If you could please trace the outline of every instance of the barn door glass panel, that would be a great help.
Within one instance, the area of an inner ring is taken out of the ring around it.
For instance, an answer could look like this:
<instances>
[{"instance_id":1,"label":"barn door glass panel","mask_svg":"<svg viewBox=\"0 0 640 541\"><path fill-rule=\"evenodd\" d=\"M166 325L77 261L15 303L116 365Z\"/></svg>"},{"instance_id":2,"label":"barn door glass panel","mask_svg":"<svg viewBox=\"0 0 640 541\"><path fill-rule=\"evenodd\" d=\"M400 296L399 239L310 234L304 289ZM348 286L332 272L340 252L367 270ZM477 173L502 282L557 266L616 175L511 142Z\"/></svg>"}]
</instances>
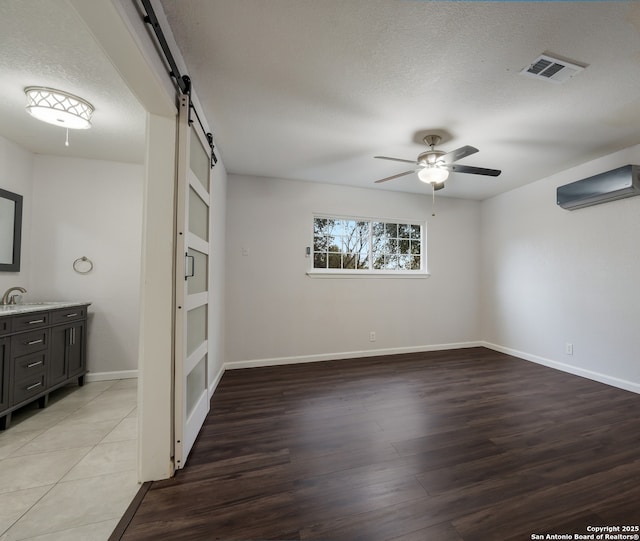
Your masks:
<instances>
[{"instance_id":1,"label":"barn door glass panel","mask_svg":"<svg viewBox=\"0 0 640 541\"><path fill-rule=\"evenodd\" d=\"M187 316L187 355L190 356L206 341L207 319L207 314L206 305L203 305L188 311Z\"/></svg>"},{"instance_id":2,"label":"barn door glass panel","mask_svg":"<svg viewBox=\"0 0 640 541\"><path fill-rule=\"evenodd\" d=\"M194 188L190 186L189 193L189 231L205 241L209 241L209 207Z\"/></svg>"},{"instance_id":3,"label":"barn door glass panel","mask_svg":"<svg viewBox=\"0 0 640 541\"><path fill-rule=\"evenodd\" d=\"M198 402L203 390L206 386L206 365L207 357L205 354L199 361L194 368L190 372L187 377L186 387L187 393L186 392L187 418L188 418L192 415L194 410L198 404Z\"/></svg>"},{"instance_id":4,"label":"barn door glass panel","mask_svg":"<svg viewBox=\"0 0 640 541\"><path fill-rule=\"evenodd\" d=\"M210 172L210 156L208 151L206 151L200 141L198 132L192 127L190 151L190 168L199 181L207 192L209 192Z\"/></svg>"},{"instance_id":5,"label":"barn door glass panel","mask_svg":"<svg viewBox=\"0 0 640 541\"><path fill-rule=\"evenodd\" d=\"M188 248L187 276L187 287L189 295L206 292L208 284L208 255L192 248Z\"/></svg>"}]
</instances>

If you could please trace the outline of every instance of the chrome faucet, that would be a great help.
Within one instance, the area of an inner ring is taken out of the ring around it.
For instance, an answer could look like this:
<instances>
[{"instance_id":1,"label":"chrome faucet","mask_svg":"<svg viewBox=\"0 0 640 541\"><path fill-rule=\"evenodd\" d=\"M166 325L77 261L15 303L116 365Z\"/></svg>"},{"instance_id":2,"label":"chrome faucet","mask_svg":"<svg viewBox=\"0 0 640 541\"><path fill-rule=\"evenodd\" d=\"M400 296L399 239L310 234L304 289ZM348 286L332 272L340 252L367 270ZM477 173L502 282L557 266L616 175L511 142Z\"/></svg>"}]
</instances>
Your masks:
<instances>
[{"instance_id":1,"label":"chrome faucet","mask_svg":"<svg viewBox=\"0 0 640 541\"><path fill-rule=\"evenodd\" d=\"M21 293L27 293L26 289L19 287L11 287L4 293L2 298L1 305L16 305L16 295L10 295L14 291L18 291Z\"/></svg>"}]
</instances>

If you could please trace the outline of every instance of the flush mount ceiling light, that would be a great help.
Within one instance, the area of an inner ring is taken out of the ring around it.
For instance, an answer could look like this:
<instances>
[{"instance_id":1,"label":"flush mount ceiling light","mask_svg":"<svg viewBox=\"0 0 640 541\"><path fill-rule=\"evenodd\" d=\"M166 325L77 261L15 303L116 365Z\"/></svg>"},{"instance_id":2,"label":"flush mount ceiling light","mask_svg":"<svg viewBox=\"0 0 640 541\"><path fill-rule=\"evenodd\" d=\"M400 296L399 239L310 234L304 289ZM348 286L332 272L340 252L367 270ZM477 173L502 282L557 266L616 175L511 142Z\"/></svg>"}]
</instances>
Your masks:
<instances>
[{"instance_id":1,"label":"flush mount ceiling light","mask_svg":"<svg viewBox=\"0 0 640 541\"><path fill-rule=\"evenodd\" d=\"M26 109L29 114L42 121L69 129L87 129L91 127L91 117L95 108L90 103L81 98L66 92L44 87L26 87L25 92L27 99Z\"/></svg>"}]
</instances>

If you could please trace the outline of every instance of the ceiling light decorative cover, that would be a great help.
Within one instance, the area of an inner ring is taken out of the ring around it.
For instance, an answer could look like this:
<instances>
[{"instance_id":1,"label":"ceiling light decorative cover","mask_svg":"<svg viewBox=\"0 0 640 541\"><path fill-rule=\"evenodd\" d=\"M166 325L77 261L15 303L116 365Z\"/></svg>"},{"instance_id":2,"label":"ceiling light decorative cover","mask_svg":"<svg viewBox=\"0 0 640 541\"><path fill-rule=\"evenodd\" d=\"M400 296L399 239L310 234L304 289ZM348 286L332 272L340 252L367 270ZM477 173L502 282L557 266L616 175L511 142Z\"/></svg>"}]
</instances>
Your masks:
<instances>
[{"instance_id":1,"label":"ceiling light decorative cover","mask_svg":"<svg viewBox=\"0 0 640 541\"><path fill-rule=\"evenodd\" d=\"M438 184L445 181L449 175L449 170L435 166L428 166L418 171L418 176L421 181L425 183L434 184Z\"/></svg>"},{"instance_id":2,"label":"ceiling light decorative cover","mask_svg":"<svg viewBox=\"0 0 640 541\"><path fill-rule=\"evenodd\" d=\"M91 127L91 117L95 108L90 103L79 97L66 92L45 87L26 87L25 92L27 99L26 110L34 117L45 122L70 129L87 129Z\"/></svg>"}]
</instances>

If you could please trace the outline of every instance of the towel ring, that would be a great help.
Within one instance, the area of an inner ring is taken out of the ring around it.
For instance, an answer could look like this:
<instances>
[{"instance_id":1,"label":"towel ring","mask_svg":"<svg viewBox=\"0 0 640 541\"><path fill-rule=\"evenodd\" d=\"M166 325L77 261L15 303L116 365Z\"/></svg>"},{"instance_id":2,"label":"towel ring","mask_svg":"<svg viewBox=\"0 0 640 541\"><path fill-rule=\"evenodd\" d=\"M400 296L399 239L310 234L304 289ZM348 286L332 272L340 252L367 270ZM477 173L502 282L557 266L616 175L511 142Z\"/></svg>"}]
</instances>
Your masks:
<instances>
[{"instance_id":1,"label":"towel ring","mask_svg":"<svg viewBox=\"0 0 640 541\"><path fill-rule=\"evenodd\" d=\"M87 274L92 271L93 267L93 262L85 256L82 256L74 261L73 268L77 273L82 274Z\"/></svg>"}]
</instances>

